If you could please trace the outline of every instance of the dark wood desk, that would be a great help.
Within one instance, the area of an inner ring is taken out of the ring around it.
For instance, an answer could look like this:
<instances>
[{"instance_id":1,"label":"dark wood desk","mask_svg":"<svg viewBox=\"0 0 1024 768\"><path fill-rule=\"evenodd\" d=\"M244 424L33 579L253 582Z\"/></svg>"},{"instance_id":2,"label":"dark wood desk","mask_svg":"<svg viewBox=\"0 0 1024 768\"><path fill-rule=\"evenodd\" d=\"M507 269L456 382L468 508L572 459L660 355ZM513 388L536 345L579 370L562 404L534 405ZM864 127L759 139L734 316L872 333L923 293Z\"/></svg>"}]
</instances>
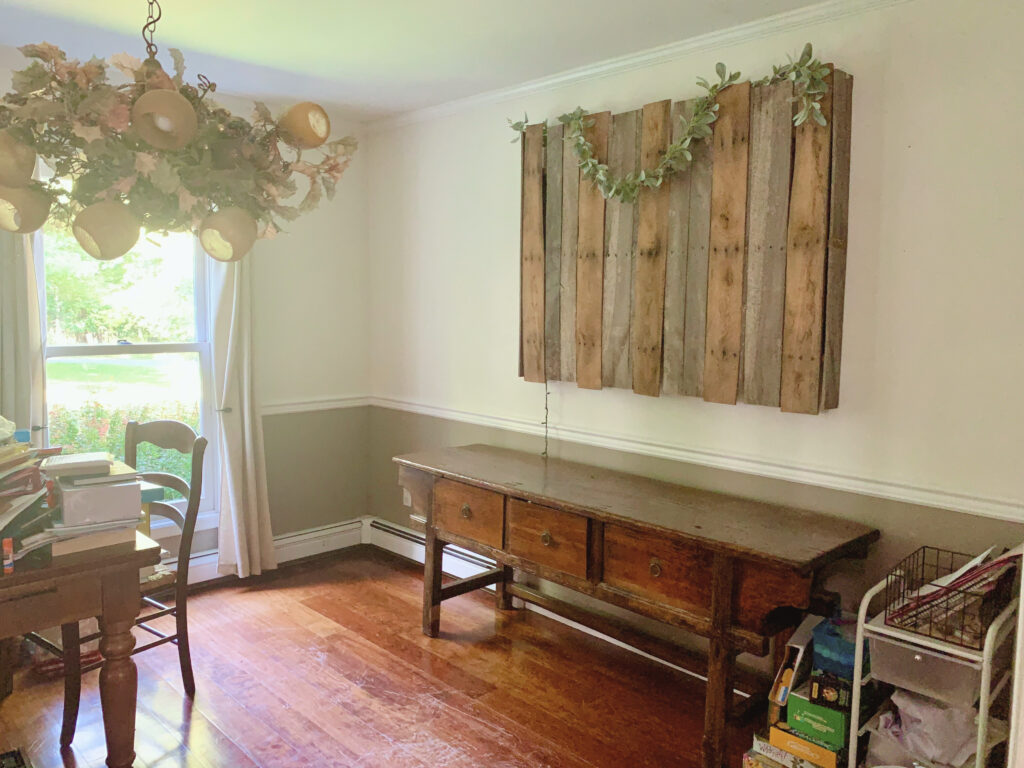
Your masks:
<instances>
[{"instance_id":1,"label":"dark wood desk","mask_svg":"<svg viewBox=\"0 0 1024 768\"><path fill-rule=\"evenodd\" d=\"M107 765L111 768L130 768L135 759L134 744L137 679L136 666L130 655L136 643L131 631L141 607L139 569L159 563L160 545L138 533L135 546L121 545L56 557L49 566L40 569L16 571L13 575L0 576L0 638L8 638L95 616L99 619L102 635L99 646L105 661L100 672L101 700L108 754Z\"/></svg>"},{"instance_id":2,"label":"dark wood desk","mask_svg":"<svg viewBox=\"0 0 1024 768\"><path fill-rule=\"evenodd\" d=\"M709 653L703 667L708 679L702 757L705 768L721 768L725 745L725 727L736 673L735 658L740 652L767 655L772 637L795 625L812 603L817 590L816 577L824 566L842 557L863 557L880 532L863 525L818 513L700 490L599 468L480 444L399 456L399 483L408 492L410 506L425 520L426 548L423 618L423 633L438 636L441 601L487 585L496 584L499 608L509 609L513 596L536 604L676 662L684 652L657 654L654 643L623 624L605 621L588 623L581 610L514 581L514 570L529 573L709 639ZM499 566L483 574L441 585L442 550L448 542L492 558Z\"/></svg>"}]
</instances>

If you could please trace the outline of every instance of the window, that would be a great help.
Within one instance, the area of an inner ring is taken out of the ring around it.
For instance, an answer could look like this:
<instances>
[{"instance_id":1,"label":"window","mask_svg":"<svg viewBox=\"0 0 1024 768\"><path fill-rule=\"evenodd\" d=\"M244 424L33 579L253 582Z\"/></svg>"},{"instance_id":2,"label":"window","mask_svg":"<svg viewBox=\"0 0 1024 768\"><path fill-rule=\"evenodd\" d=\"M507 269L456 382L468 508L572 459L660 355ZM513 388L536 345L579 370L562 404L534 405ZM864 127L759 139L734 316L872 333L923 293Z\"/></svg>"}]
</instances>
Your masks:
<instances>
[{"instance_id":1,"label":"window","mask_svg":"<svg viewBox=\"0 0 1024 768\"><path fill-rule=\"evenodd\" d=\"M107 451L123 459L125 425L129 420L146 421L163 418L181 420L208 437L213 432L211 354L207 323L206 258L199 258L196 238L189 233L143 234L135 248L121 259L103 263L84 253L68 230L49 223L41 234L45 288L47 435L49 445L69 445L76 451ZM167 471L188 479L191 457L145 445L140 447L137 469ZM216 451L207 450L203 508L212 509L214 467Z\"/></svg>"}]
</instances>

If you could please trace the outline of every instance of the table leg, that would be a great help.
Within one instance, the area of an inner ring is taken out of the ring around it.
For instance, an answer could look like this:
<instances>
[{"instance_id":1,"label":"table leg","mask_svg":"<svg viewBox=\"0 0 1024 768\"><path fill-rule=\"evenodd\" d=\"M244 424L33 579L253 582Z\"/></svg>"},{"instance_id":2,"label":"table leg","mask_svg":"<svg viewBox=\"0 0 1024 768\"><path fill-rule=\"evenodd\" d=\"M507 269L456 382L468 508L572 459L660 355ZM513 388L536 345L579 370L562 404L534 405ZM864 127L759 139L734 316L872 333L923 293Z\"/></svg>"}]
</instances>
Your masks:
<instances>
[{"instance_id":1,"label":"table leg","mask_svg":"<svg viewBox=\"0 0 1024 768\"><path fill-rule=\"evenodd\" d=\"M20 638L6 638L0 640L0 702L13 692L13 682L15 663L20 642Z\"/></svg>"},{"instance_id":2,"label":"table leg","mask_svg":"<svg viewBox=\"0 0 1024 768\"><path fill-rule=\"evenodd\" d=\"M106 575L103 580L102 613L100 624L101 636L99 648L104 660L100 675L100 690L107 749L106 765L110 768L131 768L135 758L134 744L137 686L137 668L130 655L136 643L131 631L141 606L137 571L124 571Z\"/></svg>"},{"instance_id":3,"label":"table leg","mask_svg":"<svg viewBox=\"0 0 1024 768\"><path fill-rule=\"evenodd\" d=\"M713 635L710 639L708 677L705 707L705 728L702 743L702 768L722 768L726 744L726 722L732 697L735 653L730 640L734 562L728 555L715 552L712 569L711 615Z\"/></svg>"},{"instance_id":4,"label":"table leg","mask_svg":"<svg viewBox=\"0 0 1024 768\"><path fill-rule=\"evenodd\" d=\"M514 579L514 569L509 566L502 566L503 576L502 581L497 582L495 586L496 598L496 605L499 610L511 610L514 608L512 595L506 590L506 585L512 583Z\"/></svg>"},{"instance_id":5,"label":"table leg","mask_svg":"<svg viewBox=\"0 0 1024 768\"><path fill-rule=\"evenodd\" d=\"M428 526L426 533L424 575L423 620L423 633L428 636L435 637L439 635L442 577L442 561L445 542L438 540L432 526Z\"/></svg>"}]
</instances>

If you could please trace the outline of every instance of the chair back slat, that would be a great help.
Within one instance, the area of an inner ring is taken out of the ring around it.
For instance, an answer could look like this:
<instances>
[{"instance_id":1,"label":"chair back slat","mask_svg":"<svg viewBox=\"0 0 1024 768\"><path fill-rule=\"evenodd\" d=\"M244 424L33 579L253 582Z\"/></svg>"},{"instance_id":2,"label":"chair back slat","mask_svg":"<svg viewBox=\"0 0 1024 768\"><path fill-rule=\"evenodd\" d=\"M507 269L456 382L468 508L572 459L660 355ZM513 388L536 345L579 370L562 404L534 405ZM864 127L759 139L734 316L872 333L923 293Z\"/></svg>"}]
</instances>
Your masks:
<instances>
[{"instance_id":1,"label":"chair back slat","mask_svg":"<svg viewBox=\"0 0 1024 768\"><path fill-rule=\"evenodd\" d=\"M150 516L159 516L170 520L176 524L178 528L184 530L186 523L186 519L177 508L166 502L160 501L153 501L149 506Z\"/></svg>"},{"instance_id":2,"label":"chair back slat","mask_svg":"<svg viewBox=\"0 0 1024 768\"><path fill-rule=\"evenodd\" d=\"M184 515L167 502L152 502L150 506L151 514L156 514L170 519L181 528L181 533L177 560L176 599L183 603L187 593L188 567L203 488L203 462L208 442L205 437L198 436L188 424L170 420L160 420L146 423L130 422L126 425L125 447L125 462L136 469L138 444L144 442L153 444L161 448L191 455L191 468L188 482L170 473L158 472L142 472L142 477L149 482L178 491L187 499Z\"/></svg>"},{"instance_id":3,"label":"chair back slat","mask_svg":"<svg viewBox=\"0 0 1024 768\"><path fill-rule=\"evenodd\" d=\"M127 424L125 439L125 462L136 469L137 456L136 451L139 443L143 442L150 443L166 450L175 450L186 455L191 452L197 436L194 430L188 425L178 421L170 420L156 420L151 422L141 423L132 421Z\"/></svg>"},{"instance_id":4,"label":"chair back slat","mask_svg":"<svg viewBox=\"0 0 1024 768\"><path fill-rule=\"evenodd\" d=\"M138 474L146 481L156 485L176 491L184 498L188 498L190 494L190 486L185 480L175 475L169 473L153 471L154 472L142 472Z\"/></svg>"}]
</instances>

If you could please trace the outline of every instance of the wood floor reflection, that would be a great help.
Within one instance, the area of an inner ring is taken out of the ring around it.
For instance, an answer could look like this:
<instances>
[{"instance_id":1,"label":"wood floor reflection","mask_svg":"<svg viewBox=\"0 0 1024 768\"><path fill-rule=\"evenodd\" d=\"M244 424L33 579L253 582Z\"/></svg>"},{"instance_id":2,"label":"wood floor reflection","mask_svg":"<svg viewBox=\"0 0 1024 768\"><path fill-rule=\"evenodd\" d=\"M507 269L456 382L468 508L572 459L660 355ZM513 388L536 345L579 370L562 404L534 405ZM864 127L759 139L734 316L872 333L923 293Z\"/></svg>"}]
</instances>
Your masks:
<instances>
[{"instance_id":1,"label":"wood floor reflection","mask_svg":"<svg viewBox=\"0 0 1024 768\"><path fill-rule=\"evenodd\" d=\"M358 547L328 558L288 567L252 585L234 584L200 592L190 602L190 624L198 693L193 703L183 697L174 648L159 648L139 656L139 699L136 746L138 767L393 768L622 768L696 765L701 735L703 689L698 681L531 612L495 613L489 594L466 595L444 603L441 638L431 640L420 633L421 569L374 548ZM0 705L0 752L15 746L24 749L34 768L100 768L105 756L96 671L84 678L82 708L73 750L61 756L58 743L62 703L60 682L36 682L19 674L14 695ZM728 764L738 766L750 729L737 729Z\"/></svg>"}]
</instances>

